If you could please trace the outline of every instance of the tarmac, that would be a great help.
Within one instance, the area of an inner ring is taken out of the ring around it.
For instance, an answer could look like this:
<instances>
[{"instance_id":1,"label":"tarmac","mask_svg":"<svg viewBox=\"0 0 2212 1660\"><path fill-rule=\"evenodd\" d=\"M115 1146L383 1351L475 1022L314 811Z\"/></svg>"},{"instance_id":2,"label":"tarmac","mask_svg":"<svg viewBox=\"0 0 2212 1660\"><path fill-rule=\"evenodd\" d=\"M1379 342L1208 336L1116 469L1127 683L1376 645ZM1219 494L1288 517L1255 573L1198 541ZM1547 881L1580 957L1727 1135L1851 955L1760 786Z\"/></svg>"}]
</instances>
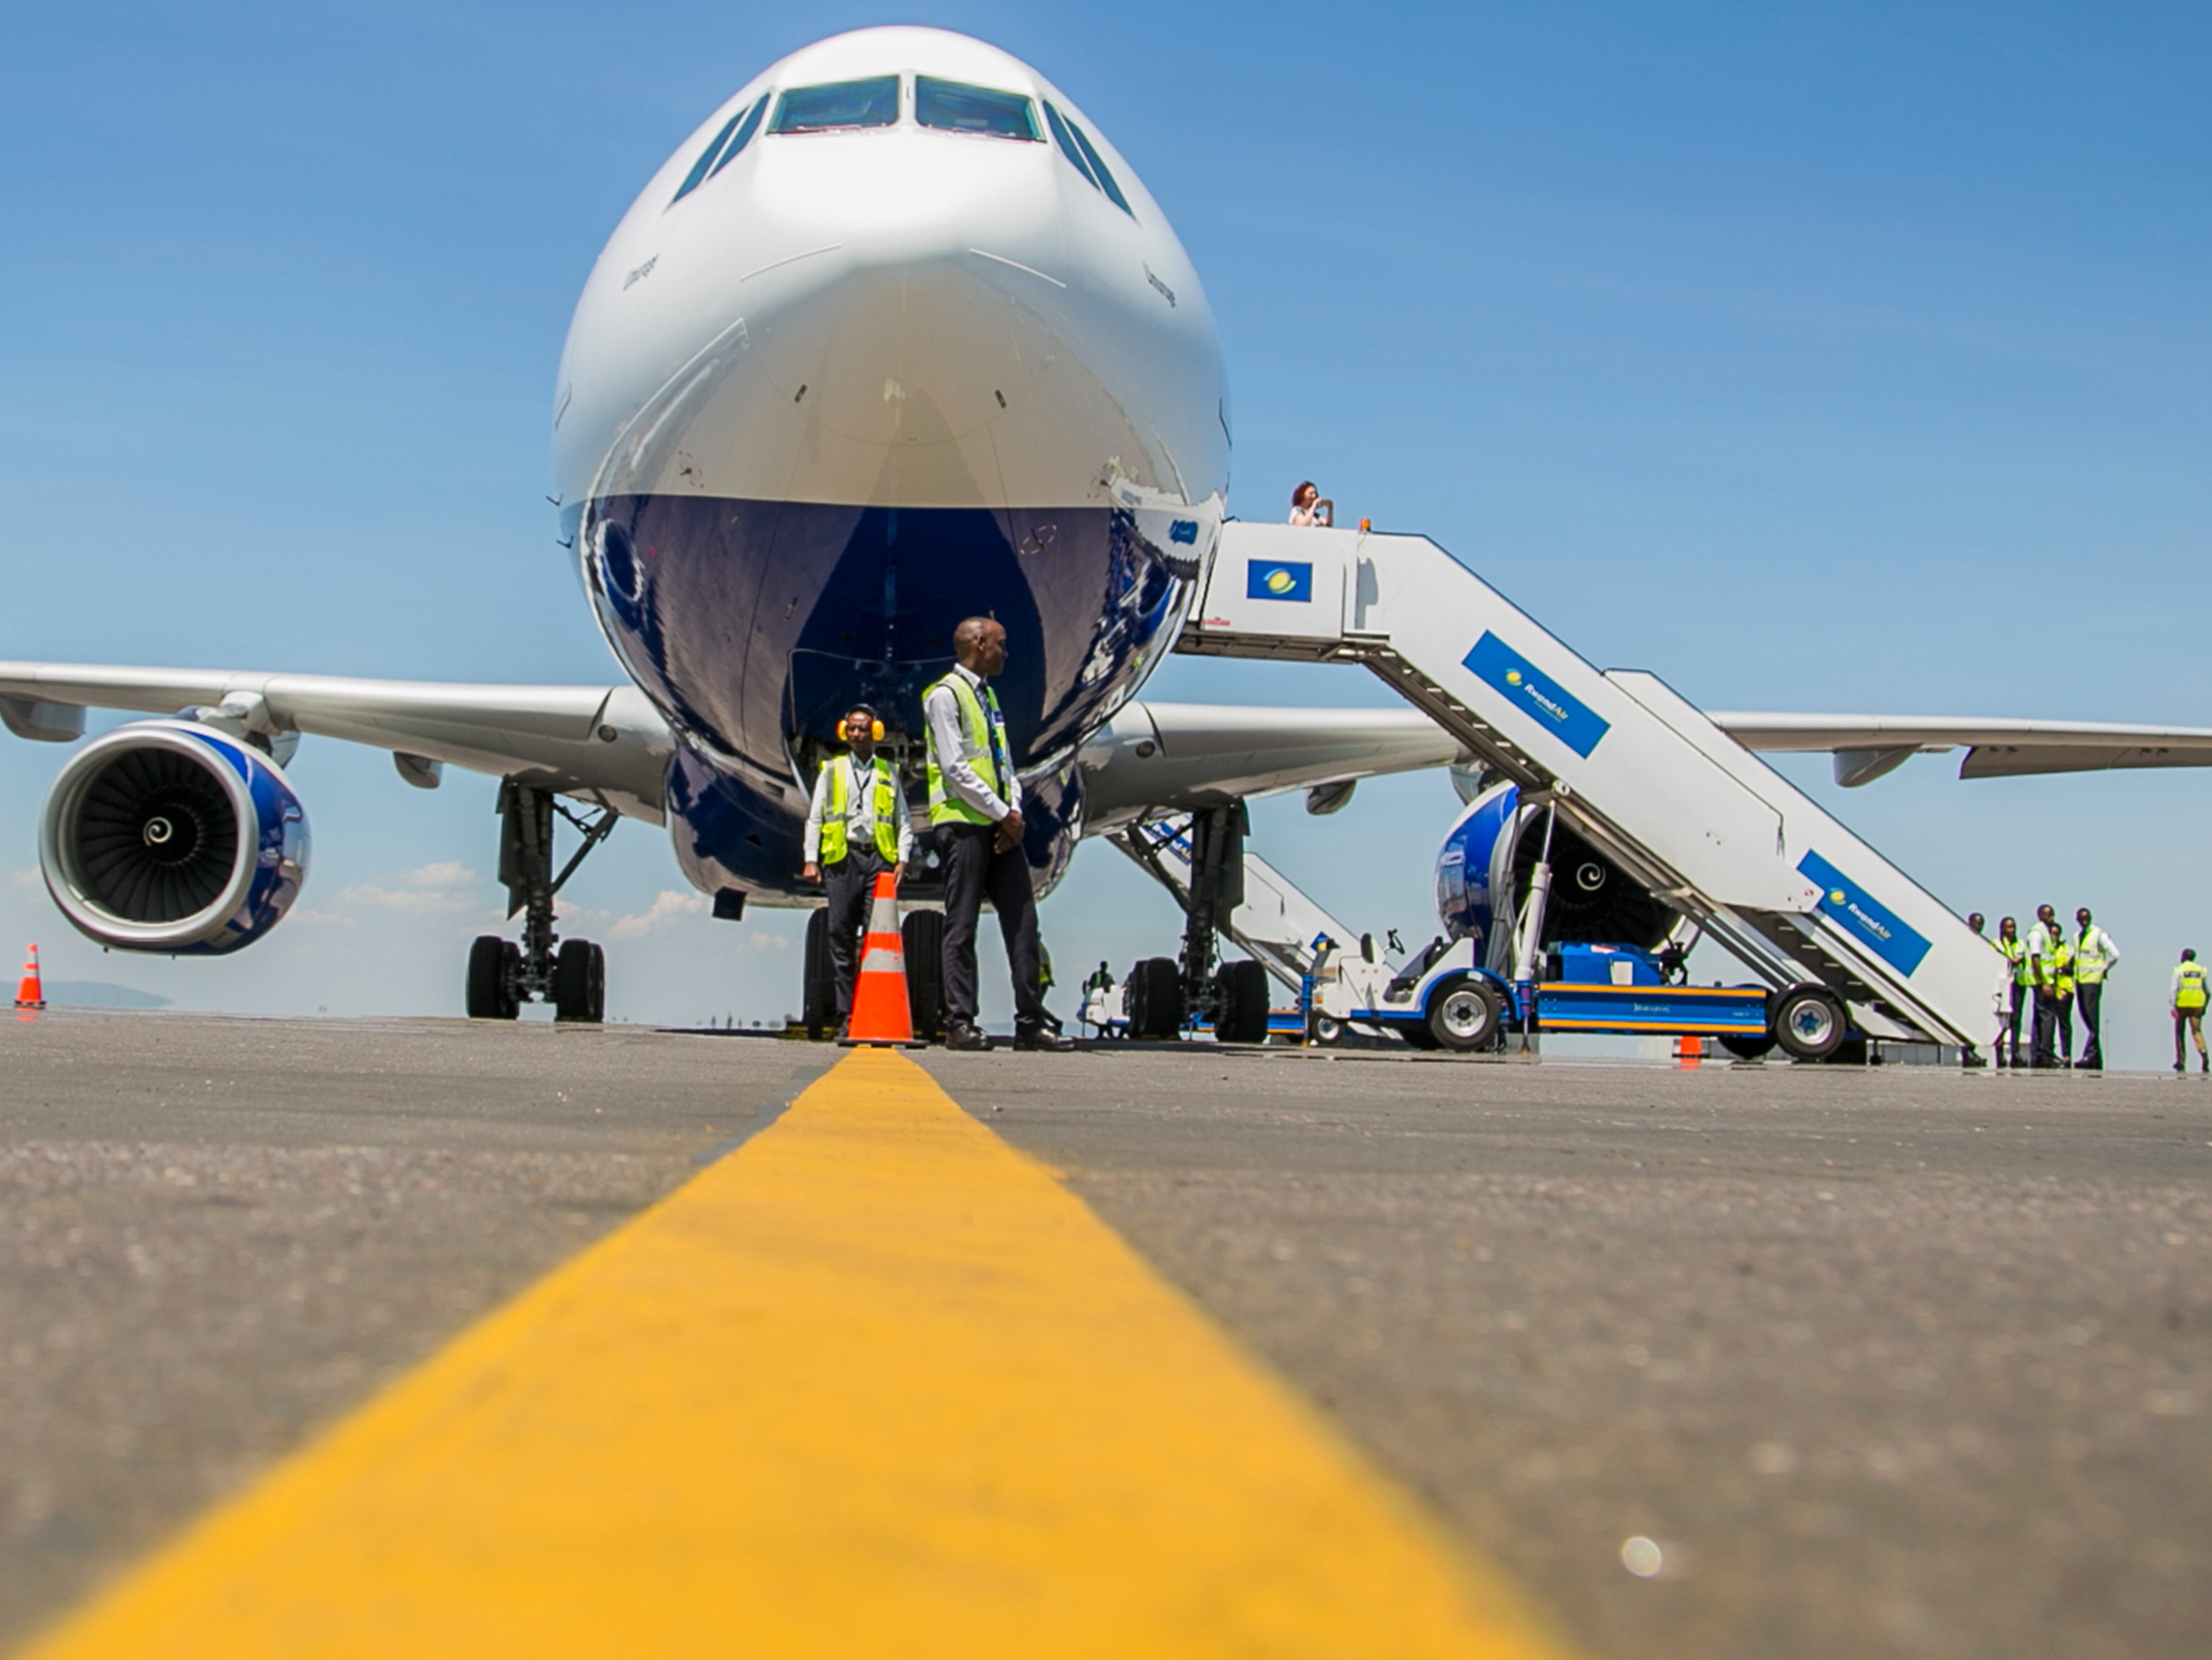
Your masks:
<instances>
[{"instance_id":1,"label":"tarmac","mask_svg":"<svg viewBox=\"0 0 2212 1660\"><path fill-rule=\"evenodd\" d=\"M581 1581L621 1553L607 1517L682 1512L697 1550L766 1567L755 1600L817 1601L783 1642L753 1633L749 1652L842 1651L828 1634L883 1619L886 1652L1147 1652L2202 1656L2212 1641L2212 1082L2197 1076L1462 1060L1385 1053L1099 1046L1070 1056L863 1054L775 1040L450 1021L301 1021L52 1011L0 1029L0 1649L60 1625L49 1652L173 1652L174 1598L225 1573L343 1602L347 1573L426 1598ZM506 1529L560 1526L540 1560L475 1560L468 1535L434 1541L449 1579L362 1569L357 1528L387 1464L428 1484L428 1526L471 1527L481 1493L513 1489ZM545 1434L585 1438L613 1475L545 1486ZM658 1559L607 1582L667 1613L692 1592ZM1133 1609L1132 1589L1181 1574L1182 1599ZM1140 1617L1177 1639L1138 1645Z\"/></svg>"}]
</instances>

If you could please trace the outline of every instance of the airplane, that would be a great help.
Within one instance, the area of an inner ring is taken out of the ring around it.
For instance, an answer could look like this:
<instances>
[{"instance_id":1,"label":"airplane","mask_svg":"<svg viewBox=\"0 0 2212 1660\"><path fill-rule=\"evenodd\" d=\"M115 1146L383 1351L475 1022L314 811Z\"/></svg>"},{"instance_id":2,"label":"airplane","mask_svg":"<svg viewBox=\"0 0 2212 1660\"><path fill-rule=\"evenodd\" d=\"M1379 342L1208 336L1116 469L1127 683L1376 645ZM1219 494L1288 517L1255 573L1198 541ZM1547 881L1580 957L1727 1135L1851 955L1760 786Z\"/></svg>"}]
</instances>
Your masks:
<instances>
[{"instance_id":1,"label":"airplane","mask_svg":"<svg viewBox=\"0 0 2212 1660\"><path fill-rule=\"evenodd\" d=\"M923 690L950 667L954 624L982 613L1006 626L1011 660L997 684L1024 791L1025 853L1041 897L1063 877L1077 842L1171 812L1225 814L1248 797L1300 788L1328 812L1361 779L1470 758L1417 710L1304 710L1141 702L1136 695L1176 640L1228 517L1232 417L1219 340L1203 285L1160 205L1097 123L1059 87L1005 51L942 29L892 26L841 33L787 56L741 87L661 165L616 228L583 287L554 380L550 426L560 541L625 681L584 687L400 682L252 672L0 662L0 723L26 739L78 741L90 708L145 714L84 744L60 769L41 818L40 866L62 914L104 946L181 955L224 955L267 936L297 897L309 863L307 818L285 768L302 735L386 749L407 784L434 789L449 765L501 780L500 874L523 937L476 939L464 979L470 1016L512 1019L532 999L574 1022L604 1018L605 958L598 945L555 933L556 895L622 818L665 827L682 873L729 920L752 906L818 906L799 870L809 786L849 707L873 706L910 795L921 793ZM1842 782L1862 783L1923 750L1968 745L1967 775L2104 765L2212 765L2212 732L2076 723L1747 714L1715 718L1751 749L1832 751ZM909 875L909 970L929 967L942 886L931 854ZM1215 999L1208 944L1185 959L1193 1006ZM566 861L556 858L556 817L581 834Z\"/></svg>"}]
</instances>

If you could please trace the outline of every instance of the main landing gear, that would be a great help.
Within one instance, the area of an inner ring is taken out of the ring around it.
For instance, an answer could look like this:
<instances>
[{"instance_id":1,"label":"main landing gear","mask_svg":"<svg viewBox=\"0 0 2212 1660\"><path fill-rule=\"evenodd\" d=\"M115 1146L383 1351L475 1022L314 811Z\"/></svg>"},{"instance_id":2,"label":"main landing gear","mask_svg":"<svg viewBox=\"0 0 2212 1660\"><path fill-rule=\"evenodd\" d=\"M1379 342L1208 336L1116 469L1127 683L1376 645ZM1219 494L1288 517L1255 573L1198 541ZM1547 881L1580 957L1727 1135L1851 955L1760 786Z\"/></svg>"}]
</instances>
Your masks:
<instances>
[{"instance_id":1,"label":"main landing gear","mask_svg":"<svg viewBox=\"0 0 2212 1660\"><path fill-rule=\"evenodd\" d=\"M1152 873L1182 904L1188 919L1180 959L1146 958L1132 968L1127 986L1130 1037L1141 1039L1173 1040L1192 1016L1210 1018L1218 1042L1260 1044L1267 1038L1269 984L1266 968L1257 960L1218 963L1220 927L1244 898L1244 842L1249 826L1244 804L1239 801L1194 812L1190 824L1190 876L1187 894L1141 840L1133 843Z\"/></svg>"},{"instance_id":2,"label":"main landing gear","mask_svg":"<svg viewBox=\"0 0 2212 1660\"><path fill-rule=\"evenodd\" d=\"M558 1022L599 1024L605 1012L605 958L601 946L582 939L559 940L553 930L555 896L592 849L612 832L618 815L604 806L593 817L580 816L548 791L509 779L502 783L498 802L502 821L499 877L508 891L510 919L521 913L526 918L521 945L489 934L475 939L469 955L465 987L466 1011L471 1018L514 1020L524 1000L552 1001ZM584 841L556 876L553 868L553 819L556 812L582 833Z\"/></svg>"}]
</instances>

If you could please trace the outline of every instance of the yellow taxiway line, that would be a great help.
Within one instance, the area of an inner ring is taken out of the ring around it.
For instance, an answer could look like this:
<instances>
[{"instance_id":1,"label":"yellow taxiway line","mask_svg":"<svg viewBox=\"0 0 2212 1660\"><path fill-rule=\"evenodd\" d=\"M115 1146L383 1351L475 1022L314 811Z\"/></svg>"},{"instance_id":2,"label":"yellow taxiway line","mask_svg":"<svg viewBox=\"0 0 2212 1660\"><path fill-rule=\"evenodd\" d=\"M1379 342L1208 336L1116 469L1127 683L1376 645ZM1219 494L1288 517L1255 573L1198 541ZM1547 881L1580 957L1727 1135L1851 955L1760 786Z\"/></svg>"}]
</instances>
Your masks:
<instances>
[{"instance_id":1,"label":"yellow taxiway line","mask_svg":"<svg viewBox=\"0 0 2212 1660\"><path fill-rule=\"evenodd\" d=\"M808 1089L776 1124L493 1315L31 1648L38 1660L137 1656L748 1655L776 1656L1564 1656L1498 1573L1466 1555L1295 1396L1220 1334L1044 1168L966 1116L918 1066L890 1052L858 1050Z\"/></svg>"}]
</instances>

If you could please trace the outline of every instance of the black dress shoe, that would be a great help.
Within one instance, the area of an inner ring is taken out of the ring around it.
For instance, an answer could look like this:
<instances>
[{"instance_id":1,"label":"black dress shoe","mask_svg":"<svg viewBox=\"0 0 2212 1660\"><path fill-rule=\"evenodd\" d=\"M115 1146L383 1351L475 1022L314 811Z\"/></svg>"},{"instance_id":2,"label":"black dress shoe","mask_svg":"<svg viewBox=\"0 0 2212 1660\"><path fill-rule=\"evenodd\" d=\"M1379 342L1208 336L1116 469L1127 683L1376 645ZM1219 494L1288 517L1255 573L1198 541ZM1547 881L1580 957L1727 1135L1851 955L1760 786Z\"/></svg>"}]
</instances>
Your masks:
<instances>
[{"instance_id":1,"label":"black dress shoe","mask_svg":"<svg viewBox=\"0 0 2212 1660\"><path fill-rule=\"evenodd\" d=\"M948 1028L944 1045L948 1050L963 1051L988 1051L993 1046L991 1038L972 1025L956 1025Z\"/></svg>"},{"instance_id":2,"label":"black dress shoe","mask_svg":"<svg viewBox=\"0 0 2212 1660\"><path fill-rule=\"evenodd\" d=\"M1013 1046L1017 1050L1056 1052L1071 1052L1076 1048L1075 1041L1048 1025L1027 1029L1018 1029Z\"/></svg>"}]
</instances>

